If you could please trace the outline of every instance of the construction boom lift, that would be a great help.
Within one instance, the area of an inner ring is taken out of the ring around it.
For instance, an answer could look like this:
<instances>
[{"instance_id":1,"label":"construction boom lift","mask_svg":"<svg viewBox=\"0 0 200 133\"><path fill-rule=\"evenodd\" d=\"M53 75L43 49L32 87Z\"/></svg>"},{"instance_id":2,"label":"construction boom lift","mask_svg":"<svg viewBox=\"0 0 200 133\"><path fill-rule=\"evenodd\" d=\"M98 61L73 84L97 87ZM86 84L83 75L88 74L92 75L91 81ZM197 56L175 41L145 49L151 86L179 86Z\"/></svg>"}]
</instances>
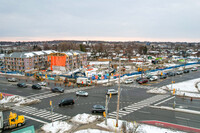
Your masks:
<instances>
[{"instance_id":1,"label":"construction boom lift","mask_svg":"<svg viewBox=\"0 0 200 133\"><path fill-rule=\"evenodd\" d=\"M10 112L9 118L5 120L3 118L3 114L4 113L0 112L0 132L4 131L2 130L10 129L18 127L20 127L25 124L25 119L23 115L18 115L15 113Z\"/></svg>"}]
</instances>

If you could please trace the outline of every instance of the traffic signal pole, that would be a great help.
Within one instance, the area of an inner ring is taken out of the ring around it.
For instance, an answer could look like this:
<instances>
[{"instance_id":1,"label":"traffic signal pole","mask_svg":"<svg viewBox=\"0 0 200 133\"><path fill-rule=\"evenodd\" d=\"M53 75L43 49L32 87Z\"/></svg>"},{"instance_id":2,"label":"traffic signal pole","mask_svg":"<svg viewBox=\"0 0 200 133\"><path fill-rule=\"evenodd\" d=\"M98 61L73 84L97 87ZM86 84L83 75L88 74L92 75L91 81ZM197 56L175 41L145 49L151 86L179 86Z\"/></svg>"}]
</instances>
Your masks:
<instances>
[{"instance_id":1,"label":"traffic signal pole","mask_svg":"<svg viewBox=\"0 0 200 133\"><path fill-rule=\"evenodd\" d=\"M119 75L118 88L118 96L117 109L116 123L116 127L118 127L119 111L119 107L120 95L120 83L121 69L121 61L119 58Z\"/></svg>"}]
</instances>

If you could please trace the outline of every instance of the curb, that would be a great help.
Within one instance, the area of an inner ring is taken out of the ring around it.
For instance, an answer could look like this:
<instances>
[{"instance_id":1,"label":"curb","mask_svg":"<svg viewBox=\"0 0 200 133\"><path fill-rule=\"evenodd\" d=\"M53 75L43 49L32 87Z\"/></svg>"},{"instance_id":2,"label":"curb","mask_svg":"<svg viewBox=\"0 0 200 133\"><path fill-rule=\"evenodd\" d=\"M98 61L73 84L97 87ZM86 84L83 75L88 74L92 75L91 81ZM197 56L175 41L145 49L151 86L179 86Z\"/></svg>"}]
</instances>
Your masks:
<instances>
[{"instance_id":1,"label":"curb","mask_svg":"<svg viewBox=\"0 0 200 133\"><path fill-rule=\"evenodd\" d=\"M192 133L200 133L200 129L189 127L188 126L184 126L176 124L165 122L160 121L156 121L152 120L153 121L140 121L140 123L149 124L149 125L153 125L161 127L173 129L177 130L184 131Z\"/></svg>"}]
</instances>

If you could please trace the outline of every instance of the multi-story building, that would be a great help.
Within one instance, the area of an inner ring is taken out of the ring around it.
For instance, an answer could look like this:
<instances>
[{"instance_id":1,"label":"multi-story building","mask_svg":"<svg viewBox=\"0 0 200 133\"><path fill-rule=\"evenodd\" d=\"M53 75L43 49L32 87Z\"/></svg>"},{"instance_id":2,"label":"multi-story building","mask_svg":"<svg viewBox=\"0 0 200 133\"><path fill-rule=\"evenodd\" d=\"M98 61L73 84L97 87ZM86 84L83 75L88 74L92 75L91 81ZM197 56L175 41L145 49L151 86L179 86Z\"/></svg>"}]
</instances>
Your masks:
<instances>
[{"instance_id":1,"label":"multi-story building","mask_svg":"<svg viewBox=\"0 0 200 133\"><path fill-rule=\"evenodd\" d=\"M19 71L26 72L34 70L38 70L44 68L46 68L50 67L52 71L53 70L70 71L79 67L87 65L87 53L80 51L75 51L59 52L52 50L48 50L46 51L26 52L15 52L4 56L5 68L6 71Z\"/></svg>"},{"instance_id":2,"label":"multi-story building","mask_svg":"<svg viewBox=\"0 0 200 133\"><path fill-rule=\"evenodd\" d=\"M68 71L72 71L74 69L80 68L82 66L86 66L87 64L87 53L85 52L80 51L76 50L77 51L70 51L57 53L53 53L48 56L48 61L51 62L51 70L57 70Z\"/></svg>"},{"instance_id":3,"label":"multi-story building","mask_svg":"<svg viewBox=\"0 0 200 133\"><path fill-rule=\"evenodd\" d=\"M30 71L35 69L39 69L48 67L50 65L47 60L48 59L48 55L52 53L53 53L57 52L53 50L48 50L46 51L25 52L15 52L4 56L5 71L20 71L25 72Z\"/></svg>"}]
</instances>

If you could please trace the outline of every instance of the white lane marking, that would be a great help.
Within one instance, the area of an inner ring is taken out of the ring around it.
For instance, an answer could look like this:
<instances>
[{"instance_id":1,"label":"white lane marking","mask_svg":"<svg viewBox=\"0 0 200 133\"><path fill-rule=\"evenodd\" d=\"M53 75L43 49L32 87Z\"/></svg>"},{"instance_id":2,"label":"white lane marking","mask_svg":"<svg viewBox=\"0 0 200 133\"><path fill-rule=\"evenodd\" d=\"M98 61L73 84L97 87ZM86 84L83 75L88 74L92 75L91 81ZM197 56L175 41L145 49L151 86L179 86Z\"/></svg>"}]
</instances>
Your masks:
<instances>
[{"instance_id":1,"label":"white lane marking","mask_svg":"<svg viewBox=\"0 0 200 133\"><path fill-rule=\"evenodd\" d=\"M153 105L156 106L165 102L174 98L174 97L174 96L167 99L156 104Z\"/></svg>"},{"instance_id":2,"label":"white lane marking","mask_svg":"<svg viewBox=\"0 0 200 133\"><path fill-rule=\"evenodd\" d=\"M150 112L143 111L139 111L137 112L144 113L150 114Z\"/></svg>"},{"instance_id":3,"label":"white lane marking","mask_svg":"<svg viewBox=\"0 0 200 133\"><path fill-rule=\"evenodd\" d=\"M185 120L189 120L187 121L191 120L186 118L180 117L175 117L175 118Z\"/></svg>"},{"instance_id":4,"label":"white lane marking","mask_svg":"<svg viewBox=\"0 0 200 133\"><path fill-rule=\"evenodd\" d=\"M24 117L38 122L45 124L49 123L47 122L43 121L29 116L23 115Z\"/></svg>"}]
</instances>

